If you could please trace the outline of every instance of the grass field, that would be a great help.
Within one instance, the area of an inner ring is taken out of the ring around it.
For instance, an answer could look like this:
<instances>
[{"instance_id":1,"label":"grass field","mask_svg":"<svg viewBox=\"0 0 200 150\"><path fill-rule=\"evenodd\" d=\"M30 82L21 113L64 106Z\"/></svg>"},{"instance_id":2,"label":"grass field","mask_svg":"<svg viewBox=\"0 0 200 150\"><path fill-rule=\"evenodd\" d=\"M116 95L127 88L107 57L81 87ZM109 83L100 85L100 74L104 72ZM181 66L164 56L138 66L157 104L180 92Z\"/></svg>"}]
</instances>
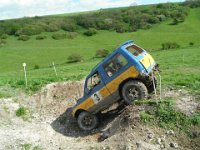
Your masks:
<instances>
[{"instance_id":1,"label":"grass field","mask_svg":"<svg viewBox=\"0 0 200 150\"><path fill-rule=\"evenodd\" d=\"M200 9L191 9L189 15L184 22L178 25L170 25L171 19L161 24L154 25L150 30L140 30L136 32L119 34L113 31L98 31L98 34L91 37L87 37L81 34L74 39L53 40L51 37L52 33L42 33L48 37L44 40L35 40L35 36L31 36L31 40L24 42L18 41L16 37L8 37L6 45L0 48L0 79L0 86L2 89L0 92L0 97L12 95L12 92L6 92L6 87L20 88L24 89L24 84L22 63L27 62L27 68L28 86L31 91L35 91L45 84L58 81L77 80L83 79L89 72L101 59L92 59L95 54L95 50L103 48L108 49L110 52L126 40L133 39L139 45L151 51L151 53L159 64L161 64L162 75L164 84L170 86L183 86L199 94L200 84L200 30L199 26L200 22ZM71 53L79 53L83 56L84 60L83 62L72 64L66 64L67 58ZM175 42L182 46L180 49L168 50L163 50L157 51L157 49L161 48L161 44L166 42ZM57 78L51 66L53 61L55 62L58 74ZM39 65L40 69L36 70L33 69L35 65ZM194 46L189 46L190 41L194 43ZM58 32L64 32L63 30Z\"/></svg>"},{"instance_id":2,"label":"grass field","mask_svg":"<svg viewBox=\"0 0 200 150\"><path fill-rule=\"evenodd\" d=\"M102 48L107 49L111 51L115 48L120 44L127 40L132 39L138 44L147 49L156 49L160 48L162 43L169 42L176 42L183 47L188 46L189 42L192 42L199 45L200 34L200 30L199 26L200 22L200 8L197 9L191 9L190 13L185 22L175 26L169 25L171 21L167 21L161 24L157 24L152 28L148 30L140 30L136 32L119 34L113 31L99 31L98 34L91 37L87 37L81 34L77 38L73 39L53 40L51 37L52 33L42 33L48 37L48 38L44 40L36 40L34 36L31 37L31 40L25 42L21 41L18 41L16 37L8 37L6 45L0 48L0 57L1 55L0 63L2 64L0 67L0 72L20 71L21 65L24 61L28 64L28 68L31 69L36 65L38 65L41 67L46 67L50 65L53 61L57 64L61 64L66 62L68 56L72 53L79 53L83 56L85 60L91 59L94 55L96 50ZM59 32L64 32L63 30Z\"/></svg>"}]
</instances>

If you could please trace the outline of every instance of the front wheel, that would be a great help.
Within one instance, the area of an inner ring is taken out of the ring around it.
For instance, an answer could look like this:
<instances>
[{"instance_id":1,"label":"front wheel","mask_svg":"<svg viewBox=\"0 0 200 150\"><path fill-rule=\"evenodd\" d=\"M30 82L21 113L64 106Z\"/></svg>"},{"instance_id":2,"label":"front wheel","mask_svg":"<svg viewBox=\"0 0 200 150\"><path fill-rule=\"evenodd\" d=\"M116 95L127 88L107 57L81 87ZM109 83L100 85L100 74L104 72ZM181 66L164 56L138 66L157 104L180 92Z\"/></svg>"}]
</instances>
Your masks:
<instances>
[{"instance_id":1,"label":"front wheel","mask_svg":"<svg viewBox=\"0 0 200 150\"><path fill-rule=\"evenodd\" d=\"M126 103L130 104L134 104L133 103L135 100L146 99L148 95L148 91L146 86L141 82L139 81L134 80L126 82L122 88L122 97Z\"/></svg>"},{"instance_id":2,"label":"front wheel","mask_svg":"<svg viewBox=\"0 0 200 150\"><path fill-rule=\"evenodd\" d=\"M97 126L98 122L98 120L96 116L86 111L84 111L80 113L78 117L78 124L81 129L86 130L88 131L93 129Z\"/></svg>"}]
</instances>

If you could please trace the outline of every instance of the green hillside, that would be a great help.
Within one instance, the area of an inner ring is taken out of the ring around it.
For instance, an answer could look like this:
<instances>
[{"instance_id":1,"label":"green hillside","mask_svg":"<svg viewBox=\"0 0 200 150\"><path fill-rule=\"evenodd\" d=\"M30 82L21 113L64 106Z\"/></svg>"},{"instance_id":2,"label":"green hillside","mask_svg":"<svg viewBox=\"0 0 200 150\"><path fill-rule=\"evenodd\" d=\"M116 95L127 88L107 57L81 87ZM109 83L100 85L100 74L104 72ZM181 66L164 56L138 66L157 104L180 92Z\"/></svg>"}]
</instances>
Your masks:
<instances>
[{"instance_id":1,"label":"green hillside","mask_svg":"<svg viewBox=\"0 0 200 150\"><path fill-rule=\"evenodd\" d=\"M133 39L137 44L151 52L152 54L161 65L161 69L163 72L163 77L165 85L184 86L196 92L200 87L200 79L199 75L200 61L200 30L199 26L200 22L200 8L188 8L188 15L185 17L184 22L181 22L176 25L171 25L173 20L170 18L157 24L153 24L150 29L139 29L134 32L129 32L119 33L113 30L98 30L96 35L90 36L86 36L82 33L87 29L79 27L78 36L72 39L66 38L67 39L54 40L51 36L56 32L43 32L39 35L45 35L47 38L43 40L36 40L37 35L30 36L31 39L27 41L19 41L17 36L8 36L6 40L6 44L0 47L0 86L4 88L6 86L16 88L24 88L24 84L22 63L26 61L28 72L27 72L29 88L32 91L38 90L43 85L51 82L73 80L79 80L85 77L89 72L101 59L94 58L97 49L106 49L111 52L118 46L126 40ZM84 61L77 63L67 63L67 57L74 53L77 53L84 57ZM162 43L173 42L181 46L179 49L161 50ZM52 68L52 62L55 62L58 73L58 77L56 77ZM155 6L141 6L136 9L144 9L153 7ZM60 30L55 33L69 33L63 30ZM8 95L1 90L0 96ZM39 69L34 69L35 66L39 66ZM128 8L121 8L122 10ZM84 14L91 14L89 12Z\"/></svg>"},{"instance_id":2,"label":"green hillside","mask_svg":"<svg viewBox=\"0 0 200 150\"><path fill-rule=\"evenodd\" d=\"M1 62L0 71L3 72L16 71L20 69L23 62L27 63L31 70L35 65L39 65L41 67L46 67L50 65L53 61L57 64L61 64L66 62L68 56L72 53L79 53L83 56L85 60L91 59L94 55L96 50L101 48L107 49L111 51L118 45L127 40L132 39L138 44L141 45L147 49L156 49L161 48L161 44L167 42L176 42L183 47L188 46L189 42L192 42L199 45L200 33L200 29L198 26L200 23L200 9L198 8L196 9L191 9L188 16L184 22L177 25L168 25L172 21L167 21L163 23L155 25L149 30L138 30L137 32L123 33L117 33L114 31L98 31L98 34L91 37L87 37L83 35L79 35L75 39L71 39L53 40L51 37L52 33L42 33L42 35L46 35L48 39L42 40L36 40L34 35L30 40L25 42L17 40L17 37L8 37L6 45L0 48L0 57L1 55L0 64ZM59 32L64 32L63 30Z\"/></svg>"}]
</instances>

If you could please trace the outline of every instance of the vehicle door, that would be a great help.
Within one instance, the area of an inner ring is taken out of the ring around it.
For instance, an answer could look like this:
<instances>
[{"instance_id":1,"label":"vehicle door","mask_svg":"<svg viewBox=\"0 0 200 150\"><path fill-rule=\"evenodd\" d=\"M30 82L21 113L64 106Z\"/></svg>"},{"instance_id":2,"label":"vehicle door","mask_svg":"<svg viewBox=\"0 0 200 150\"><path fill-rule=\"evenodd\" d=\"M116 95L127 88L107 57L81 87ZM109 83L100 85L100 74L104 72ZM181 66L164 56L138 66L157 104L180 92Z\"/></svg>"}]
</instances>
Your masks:
<instances>
[{"instance_id":1,"label":"vehicle door","mask_svg":"<svg viewBox=\"0 0 200 150\"><path fill-rule=\"evenodd\" d=\"M97 104L101 103L101 102L107 98L110 94L104 83L103 79L102 81L102 76L99 71L94 72L96 73L90 74L92 75L88 77L86 81L86 87L85 87L87 91L87 96L92 99L92 100L95 106L96 103Z\"/></svg>"},{"instance_id":2,"label":"vehicle door","mask_svg":"<svg viewBox=\"0 0 200 150\"><path fill-rule=\"evenodd\" d=\"M128 70L130 66L128 65L128 61L122 54L118 53L112 57L109 61L104 64L105 76L107 76L107 78L105 82L107 88L112 95L114 99L116 99L120 97L119 94L119 87L120 83L128 77L130 73Z\"/></svg>"}]
</instances>

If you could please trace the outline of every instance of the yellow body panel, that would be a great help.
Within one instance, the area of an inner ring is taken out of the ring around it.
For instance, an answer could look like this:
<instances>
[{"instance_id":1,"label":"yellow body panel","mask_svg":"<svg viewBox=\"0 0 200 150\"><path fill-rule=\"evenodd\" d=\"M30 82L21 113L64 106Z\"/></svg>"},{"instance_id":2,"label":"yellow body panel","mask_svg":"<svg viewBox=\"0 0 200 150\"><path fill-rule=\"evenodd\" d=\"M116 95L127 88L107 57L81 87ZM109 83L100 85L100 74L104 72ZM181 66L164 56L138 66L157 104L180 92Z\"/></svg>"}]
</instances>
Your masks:
<instances>
[{"instance_id":1,"label":"yellow body panel","mask_svg":"<svg viewBox=\"0 0 200 150\"><path fill-rule=\"evenodd\" d=\"M151 55L150 54L146 54L140 61L142 63L147 70L151 65L152 64L155 62Z\"/></svg>"},{"instance_id":2,"label":"yellow body panel","mask_svg":"<svg viewBox=\"0 0 200 150\"><path fill-rule=\"evenodd\" d=\"M110 95L111 94L117 91L121 82L129 78L134 78L138 76L139 74L137 70L136 70L134 66L131 67L127 70L121 74L112 81L105 86L101 89L100 88L99 92L101 95L103 99ZM74 117L76 111L80 109L87 110L92 107L92 106L96 104L95 103L91 97L89 98L80 104L74 109L72 113Z\"/></svg>"},{"instance_id":3,"label":"yellow body panel","mask_svg":"<svg viewBox=\"0 0 200 150\"><path fill-rule=\"evenodd\" d=\"M76 111L80 109L88 110L88 109L94 105L94 102L92 98L91 97L89 98L82 103L80 104L73 110L72 115L74 116Z\"/></svg>"},{"instance_id":4,"label":"yellow body panel","mask_svg":"<svg viewBox=\"0 0 200 150\"><path fill-rule=\"evenodd\" d=\"M138 72L135 68L136 67L131 66L133 67L131 67L116 78L112 81L106 85L106 86L110 92L111 94L118 90L119 86L121 83L123 81L129 78L132 78L137 77L139 73Z\"/></svg>"}]
</instances>

